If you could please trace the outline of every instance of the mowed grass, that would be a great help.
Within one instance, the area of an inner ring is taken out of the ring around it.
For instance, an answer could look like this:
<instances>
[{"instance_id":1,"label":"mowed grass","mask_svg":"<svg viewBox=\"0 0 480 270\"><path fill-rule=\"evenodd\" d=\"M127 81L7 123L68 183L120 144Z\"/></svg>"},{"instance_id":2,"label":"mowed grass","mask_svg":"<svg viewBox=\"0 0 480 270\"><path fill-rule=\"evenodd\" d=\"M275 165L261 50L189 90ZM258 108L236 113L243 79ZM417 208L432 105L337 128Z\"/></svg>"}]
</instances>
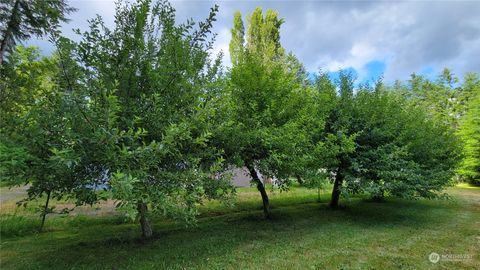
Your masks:
<instances>
[{"instance_id":1,"label":"mowed grass","mask_svg":"<svg viewBox=\"0 0 480 270\"><path fill-rule=\"evenodd\" d=\"M480 269L480 188L464 186L447 189L451 200L425 200L409 201L391 198L382 203L369 202L361 198L342 199L342 203L347 207L340 210L331 210L327 208L328 195L325 190L318 203L317 191L296 187L289 192L269 191L274 218L270 220L263 219L259 194L252 188L239 189L237 202L233 207L210 201L204 205L197 226L189 227L159 218L154 221L155 239L145 242L139 240L140 230L138 225L111 214L99 216L79 215L73 217L47 216L46 232L36 233L35 229L39 222L29 209L17 209L14 216L10 207L3 208L0 217L2 234L1 241L0 269L330 269ZM446 256L435 264L429 261L428 256L433 252Z\"/></svg>"}]
</instances>

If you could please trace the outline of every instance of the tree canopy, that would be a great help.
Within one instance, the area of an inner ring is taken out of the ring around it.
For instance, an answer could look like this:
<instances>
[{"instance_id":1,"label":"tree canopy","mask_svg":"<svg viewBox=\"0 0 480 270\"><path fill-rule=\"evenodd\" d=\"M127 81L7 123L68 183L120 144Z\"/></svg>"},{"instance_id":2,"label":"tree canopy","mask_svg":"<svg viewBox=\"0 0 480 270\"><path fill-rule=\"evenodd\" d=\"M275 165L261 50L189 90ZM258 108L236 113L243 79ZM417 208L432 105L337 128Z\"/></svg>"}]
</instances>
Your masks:
<instances>
[{"instance_id":1,"label":"tree canopy","mask_svg":"<svg viewBox=\"0 0 480 270\"><path fill-rule=\"evenodd\" d=\"M212 30L219 6L213 6L206 20L196 23L192 20L178 23L173 7L166 1L142 0L132 4L125 0L116 4L114 26L110 29L100 15L90 20L87 31L76 30L78 41L63 37L55 28L73 10L63 1L31 1L17 0L8 2L0 11L1 19L9 22L2 32L2 58L6 59L0 67L0 180L10 186L28 184L29 200L46 196L41 219L54 210L49 204L51 198L73 198L78 205L95 203L103 199L111 199L130 218L140 223L143 237L150 238L153 234L151 216L158 215L191 224L195 222L199 207L204 200L229 200L235 193L228 171L233 167L245 167L262 197L264 216L271 217L267 184L286 192L295 181L311 187L332 183L331 207L338 207L340 198L363 193L377 201L390 196L412 199L439 197L445 187L452 184L456 172L464 179L477 184L480 170L480 99L478 74L470 73L461 81L446 68L435 81L415 74L407 81L389 85L380 80L372 84L358 83L352 73L341 70L336 80L326 71L312 76L292 52L287 53L280 43L280 28L284 21L276 11L256 8L244 24L240 11L234 14L230 46L231 68L222 67L222 54L213 55L215 36ZM39 49L14 45L16 41L49 32L56 51L50 57L41 57Z\"/></svg>"},{"instance_id":2,"label":"tree canopy","mask_svg":"<svg viewBox=\"0 0 480 270\"><path fill-rule=\"evenodd\" d=\"M373 89L365 86L355 89L353 75L346 72L341 72L337 84L338 94L334 94L334 85L326 76L318 76L316 87L320 93L330 93L334 105L328 114L324 133L319 138L325 146L323 156L318 160L317 169L327 169L328 174L333 183L331 206L337 208L340 194L368 193L375 199L380 199L387 195L410 198L421 197L432 198L451 182L459 156L459 143L449 125L438 121L428 115L425 109L411 105L396 92L392 92L385 88L382 82L378 81Z\"/></svg>"},{"instance_id":3,"label":"tree canopy","mask_svg":"<svg viewBox=\"0 0 480 270\"><path fill-rule=\"evenodd\" d=\"M246 35L244 32L243 23L239 12L235 13L230 50L233 66L228 75L228 82L226 88L223 108L225 117L223 123L217 130L217 138L224 151L226 159L236 166L243 166L247 168L253 182L257 187L262 196L264 211L266 218L270 215L268 196L265 190L265 179L269 178L274 180L276 185L284 188L288 187L290 181L289 177L295 173L291 162L296 156L295 152L302 142L295 139L303 133L298 127L297 120L301 111L302 86L297 79L297 74L288 69L287 59L280 44L279 28L284 20L278 18L278 12L269 10L263 15L261 8L257 8L249 17Z\"/></svg>"},{"instance_id":4,"label":"tree canopy","mask_svg":"<svg viewBox=\"0 0 480 270\"><path fill-rule=\"evenodd\" d=\"M459 172L466 180L475 185L480 185L480 82L477 75L477 77L470 77L469 84L468 86L471 87L471 92L472 94L470 98L467 102L467 112L460 125L459 133L464 142L463 153L465 156L460 165Z\"/></svg>"}]
</instances>

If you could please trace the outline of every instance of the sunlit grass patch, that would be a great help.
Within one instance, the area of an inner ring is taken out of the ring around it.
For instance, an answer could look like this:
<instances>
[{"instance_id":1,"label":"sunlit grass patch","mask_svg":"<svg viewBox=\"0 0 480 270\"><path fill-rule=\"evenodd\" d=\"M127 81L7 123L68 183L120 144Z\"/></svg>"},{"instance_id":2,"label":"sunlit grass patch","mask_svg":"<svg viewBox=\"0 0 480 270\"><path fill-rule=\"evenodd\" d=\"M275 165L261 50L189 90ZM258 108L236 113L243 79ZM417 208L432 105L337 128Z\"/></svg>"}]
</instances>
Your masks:
<instances>
[{"instance_id":1,"label":"sunlit grass patch","mask_svg":"<svg viewBox=\"0 0 480 270\"><path fill-rule=\"evenodd\" d=\"M34 231L39 219L21 216L13 217L2 215L0 221L2 226L1 255L1 269L216 269L427 269L437 267L451 269L478 269L480 262L478 256L480 245L477 238L480 234L480 205L473 199L480 198L480 189L449 188L448 193L453 197L449 200L423 200L411 201L389 198L383 203L367 202L361 198L353 198L342 202L347 206L340 210L330 210L327 203L328 193L321 193L321 203L317 203L317 191L296 187L286 193L270 193L273 216L271 220L264 220L259 195L248 189L238 191L238 198L234 206L225 205L215 202L207 202L201 209L201 215L196 226L190 227L158 217L154 219L154 240L142 242L138 224L126 220L120 215L95 217L87 215L71 216L54 216L47 218L46 231L40 234ZM433 252L440 254L463 254L472 255L472 260L442 261L432 264L427 257Z\"/></svg>"}]
</instances>

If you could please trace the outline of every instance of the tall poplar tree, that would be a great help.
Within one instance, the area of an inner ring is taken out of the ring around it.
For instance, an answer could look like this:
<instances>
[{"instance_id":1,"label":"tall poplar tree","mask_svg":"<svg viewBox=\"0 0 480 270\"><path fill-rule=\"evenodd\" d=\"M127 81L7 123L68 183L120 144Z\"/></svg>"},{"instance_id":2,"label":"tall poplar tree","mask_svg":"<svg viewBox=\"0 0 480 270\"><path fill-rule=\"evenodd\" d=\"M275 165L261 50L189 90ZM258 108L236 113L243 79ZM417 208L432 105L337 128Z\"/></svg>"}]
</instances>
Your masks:
<instances>
[{"instance_id":1,"label":"tall poplar tree","mask_svg":"<svg viewBox=\"0 0 480 270\"><path fill-rule=\"evenodd\" d=\"M231 39L229 47L229 50L232 64L237 64L241 61L243 52L244 52L245 40L245 31L243 21L241 17L241 13L237 10L234 14L234 24L232 29L231 30Z\"/></svg>"},{"instance_id":2,"label":"tall poplar tree","mask_svg":"<svg viewBox=\"0 0 480 270\"><path fill-rule=\"evenodd\" d=\"M264 215L269 218L270 212L268 195L265 188L265 179L270 178L281 188L287 188L290 182L290 176L294 175L296 169L293 165L296 154L303 141L303 129L299 127L296 121L301 110L302 85L297 78L297 70L290 70L283 49L280 44L279 28L283 22L275 11L269 10L263 15L261 8L256 8L248 19L247 33L243 36L243 23L239 12L235 13L230 50L233 65L230 71L227 89L225 94L224 121L217 129L217 140L222 146L227 160L234 165L246 167L254 184L262 196Z\"/></svg>"}]
</instances>

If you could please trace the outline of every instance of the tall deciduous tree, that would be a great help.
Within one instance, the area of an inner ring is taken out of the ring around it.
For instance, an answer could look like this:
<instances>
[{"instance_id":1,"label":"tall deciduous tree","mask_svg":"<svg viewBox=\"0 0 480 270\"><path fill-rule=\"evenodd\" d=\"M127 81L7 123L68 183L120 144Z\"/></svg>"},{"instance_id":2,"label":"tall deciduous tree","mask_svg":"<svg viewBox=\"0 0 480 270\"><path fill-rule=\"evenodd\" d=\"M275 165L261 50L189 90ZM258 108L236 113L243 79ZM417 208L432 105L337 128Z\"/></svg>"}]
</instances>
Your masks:
<instances>
[{"instance_id":1,"label":"tall deciduous tree","mask_svg":"<svg viewBox=\"0 0 480 270\"><path fill-rule=\"evenodd\" d=\"M411 104L397 93L387 91L379 81L373 89L365 86L354 91L354 81L351 74L341 72L338 82L339 93L336 98L336 106L331 110L323 136L331 157L331 161L321 164L319 168L326 168L333 176L333 187L330 207L338 207L340 194L368 193L375 199L380 199L387 195L409 198L422 197L431 198L437 196L439 191L449 184L459 157L459 145L451 126L435 117L429 116L425 109ZM320 91L331 91L328 83L316 83Z\"/></svg>"},{"instance_id":2,"label":"tall deciduous tree","mask_svg":"<svg viewBox=\"0 0 480 270\"><path fill-rule=\"evenodd\" d=\"M0 31L1 35L0 46L0 66L2 64L5 54L13 49L17 42L28 39L33 35L38 36L44 35L56 29L61 22L67 21L66 15L76 10L69 6L65 0L0 0Z\"/></svg>"},{"instance_id":3,"label":"tall deciduous tree","mask_svg":"<svg viewBox=\"0 0 480 270\"><path fill-rule=\"evenodd\" d=\"M413 74L410 80L404 84L397 82L393 87L394 90L400 92L407 99L407 103L416 107L425 109L429 115L438 121L448 125L452 128L456 130L466 144L464 150L464 160L462 161L458 170L459 175L470 181L475 181L470 177L475 174L472 166L468 169L467 164L473 164L476 154L472 147L472 143L476 140L473 132L475 117L468 113L471 109L471 101L475 96L480 83L477 73L467 73L462 81L455 77L449 69L444 69L434 82L422 76Z\"/></svg>"},{"instance_id":4,"label":"tall deciduous tree","mask_svg":"<svg viewBox=\"0 0 480 270\"><path fill-rule=\"evenodd\" d=\"M236 11L234 14L234 24L231 30L231 39L229 49L232 64L238 64L241 60L244 52L245 40L245 31L243 22L240 11Z\"/></svg>"},{"instance_id":5,"label":"tall deciduous tree","mask_svg":"<svg viewBox=\"0 0 480 270\"><path fill-rule=\"evenodd\" d=\"M293 159L298 148L302 141L302 130L296 121L298 113L301 109L302 86L297 79L297 74L288 68L287 61L280 43L279 28L284 20L278 18L278 13L269 9L263 17L261 8L257 8L250 16L246 36L246 45L242 42L244 38L240 36L243 31L240 13L236 13L230 48L233 66L231 70L225 98L225 115L224 122L217 129L217 140L222 146L228 161L238 166L243 166L247 168L253 182L262 196L264 213L266 217L270 216L269 201L265 186L260 177L274 179L276 184L283 188L287 188L290 180L290 176L294 175Z\"/></svg>"},{"instance_id":6,"label":"tall deciduous tree","mask_svg":"<svg viewBox=\"0 0 480 270\"><path fill-rule=\"evenodd\" d=\"M329 110L326 111L327 115L324 132L320 136L319 141L325 145L325 150L319 157L316 169L326 169L327 173L334 176L333 180L332 199L331 197L330 207L337 207L345 179L346 169L350 164L350 160L349 156L353 153L355 146L354 140L357 134L350 126L353 114L354 80L353 75L347 71L341 70L339 76L336 87L326 74L321 74L317 79L315 86L321 95L327 97L326 104L332 104ZM338 87L338 95L336 90Z\"/></svg>"},{"instance_id":7,"label":"tall deciduous tree","mask_svg":"<svg viewBox=\"0 0 480 270\"><path fill-rule=\"evenodd\" d=\"M246 36L246 47L251 54L254 54L262 60L266 62L274 60L282 61L285 54L284 50L281 46L280 39L280 28L284 21L283 19L279 18L278 12L270 9L267 10L264 17L261 7L257 7L248 18L248 26Z\"/></svg>"},{"instance_id":8,"label":"tall deciduous tree","mask_svg":"<svg viewBox=\"0 0 480 270\"><path fill-rule=\"evenodd\" d=\"M465 114L466 108L466 102L470 94L470 90L462 85L460 81L449 69L445 68L437 77L436 80L431 80L422 75L412 74L410 80L403 84L399 82L393 88L403 93L404 96L412 105L425 108L429 114L437 120L446 124L458 130L460 118Z\"/></svg>"},{"instance_id":9,"label":"tall deciduous tree","mask_svg":"<svg viewBox=\"0 0 480 270\"><path fill-rule=\"evenodd\" d=\"M229 195L230 185L222 173L222 159L219 150L211 146L211 119L215 113L211 105L215 100L216 82L219 78L219 60L211 61L212 40L210 31L218 8L213 7L208 18L197 25L192 21L182 24L176 24L174 10L168 2L144 0L131 4L121 2L117 5L114 29L108 29L100 17L90 21L90 30L80 34L83 39L78 43L61 39L57 39L65 68L64 85L76 95L86 123L92 123L91 127L78 132L78 147L74 151L80 155L85 177L95 171L98 177L104 175L112 189L113 198L120 201L119 206L130 216L139 220L144 238L151 238L153 231L149 217L152 212L193 223L197 213L196 206L204 198L222 198Z\"/></svg>"},{"instance_id":10,"label":"tall deciduous tree","mask_svg":"<svg viewBox=\"0 0 480 270\"><path fill-rule=\"evenodd\" d=\"M467 112L461 123L459 133L464 143L463 152L465 156L460 165L459 172L466 180L475 185L480 185L480 82L477 76L476 81L474 78L466 82L470 82L471 97L467 102Z\"/></svg>"},{"instance_id":11,"label":"tall deciduous tree","mask_svg":"<svg viewBox=\"0 0 480 270\"><path fill-rule=\"evenodd\" d=\"M56 79L59 73L58 60L55 56L50 58L40 58L38 49L19 46L16 51L9 54L7 63L1 67L1 80L0 113L1 117L0 134L0 179L11 186L15 185L30 184L28 191L28 199L33 199L45 195L46 199L45 205L41 210L42 221L40 230L44 224L46 215L54 209L48 205L51 198L61 198L66 195L76 197L78 204L91 203L95 200L95 194L92 189L88 189L82 178L76 176L78 166L76 153L69 151L72 142L72 132L77 123L76 119L78 115L71 105L69 93L60 91Z\"/></svg>"}]
</instances>

